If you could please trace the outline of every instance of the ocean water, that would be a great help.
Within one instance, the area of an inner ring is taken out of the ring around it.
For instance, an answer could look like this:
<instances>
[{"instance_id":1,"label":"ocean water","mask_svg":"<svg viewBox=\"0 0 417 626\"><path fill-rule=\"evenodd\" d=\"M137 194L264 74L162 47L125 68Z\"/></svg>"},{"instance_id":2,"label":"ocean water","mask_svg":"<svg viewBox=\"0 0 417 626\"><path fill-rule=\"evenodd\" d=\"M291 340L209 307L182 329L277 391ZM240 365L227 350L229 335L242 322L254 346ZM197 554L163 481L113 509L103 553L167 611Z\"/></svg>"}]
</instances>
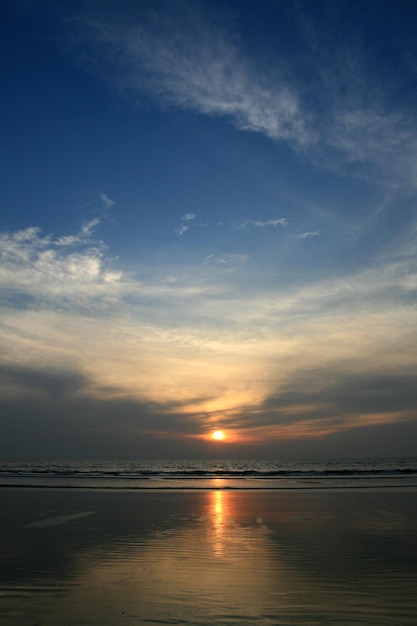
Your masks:
<instances>
[{"instance_id":1,"label":"ocean water","mask_svg":"<svg viewBox=\"0 0 417 626\"><path fill-rule=\"evenodd\" d=\"M1 463L0 473L0 626L244 626L385 626L416 626L417 614L417 459L344 460L302 462L242 461L77 462Z\"/></svg>"},{"instance_id":2,"label":"ocean water","mask_svg":"<svg viewBox=\"0 0 417 626\"><path fill-rule=\"evenodd\" d=\"M374 487L389 485L394 486L417 486L417 458L364 458L358 459L334 459L286 461L236 459L175 461L171 460L143 461L45 461L35 462L9 461L0 463L0 486L120 489L285 489L289 488L316 489Z\"/></svg>"}]
</instances>

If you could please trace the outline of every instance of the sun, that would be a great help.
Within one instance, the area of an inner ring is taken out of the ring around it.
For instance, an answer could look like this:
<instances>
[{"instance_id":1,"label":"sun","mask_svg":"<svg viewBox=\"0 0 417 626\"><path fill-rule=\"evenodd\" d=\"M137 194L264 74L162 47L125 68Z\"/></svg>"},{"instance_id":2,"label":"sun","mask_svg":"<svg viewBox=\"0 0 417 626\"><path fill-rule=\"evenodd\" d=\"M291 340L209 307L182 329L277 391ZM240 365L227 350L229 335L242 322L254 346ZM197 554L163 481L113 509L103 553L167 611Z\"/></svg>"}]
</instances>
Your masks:
<instances>
[{"instance_id":1,"label":"sun","mask_svg":"<svg viewBox=\"0 0 417 626\"><path fill-rule=\"evenodd\" d=\"M215 441L220 441L225 439L225 436L224 431L220 430L217 430L212 433L212 439L217 440Z\"/></svg>"}]
</instances>

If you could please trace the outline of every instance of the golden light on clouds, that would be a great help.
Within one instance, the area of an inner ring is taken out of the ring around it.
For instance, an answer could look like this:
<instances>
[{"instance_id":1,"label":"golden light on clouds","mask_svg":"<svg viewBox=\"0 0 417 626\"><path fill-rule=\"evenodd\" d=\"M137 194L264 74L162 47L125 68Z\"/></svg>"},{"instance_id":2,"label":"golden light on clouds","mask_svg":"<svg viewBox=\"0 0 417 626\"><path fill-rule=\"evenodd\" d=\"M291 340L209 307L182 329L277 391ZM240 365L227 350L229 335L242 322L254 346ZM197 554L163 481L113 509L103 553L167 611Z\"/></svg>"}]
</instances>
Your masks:
<instances>
[{"instance_id":1,"label":"golden light on clouds","mask_svg":"<svg viewBox=\"0 0 417 626\"><path fill-rule=\"evenodd\" d=\"M36 398L41 415L58 392L101 416L105 409L126 414L126 427L165 440L171 435L211 443L211 453L236 446L322 438L351 429L413 420L415 415L415 345L416 311L397 304L397 291L405 274L415 277L414 267L392 263L343 278L325 278L307 286L300 285L281 292L278 299L266 288L254 291L216 287L218 278L214 267L204 267L204 277L194 270L185 283L151 276L141 281L121 274L114 284L97 274L97 263L93 243L74 260L72 243L67 250L61 242L20 231L13 235L3 234L4 260L0 277L1 287L23 295L34 306L20 310L19 303L2 309L0 366L6 371L1 397L17 405L26 397ZM71 284L60 279L71 271ZM411 278L404 287L408 299ZM102 254L102 274L107 265ZM101 417L94 422L101 429ZM344 306L336 306L342 296Z\"/></svg>"}]
</instances>

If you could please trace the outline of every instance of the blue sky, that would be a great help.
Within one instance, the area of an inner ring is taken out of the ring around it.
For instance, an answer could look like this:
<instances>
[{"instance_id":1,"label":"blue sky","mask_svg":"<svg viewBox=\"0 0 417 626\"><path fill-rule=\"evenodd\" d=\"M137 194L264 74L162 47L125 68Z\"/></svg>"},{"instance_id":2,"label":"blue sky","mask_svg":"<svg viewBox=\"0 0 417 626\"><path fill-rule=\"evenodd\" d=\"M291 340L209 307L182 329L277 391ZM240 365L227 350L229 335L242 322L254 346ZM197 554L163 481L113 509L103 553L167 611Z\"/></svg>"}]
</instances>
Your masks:
<instances>
[{"instance_id":1,"label":"blue sky","mask_svg":"<svg viewBox=\"0 0 417 626\"><path fill-rule=\"evenodd\" d=\"M1 455L11 457L267 456L336 456L414 454L417 430L416 201L417 175L417 71L416 10L414 2L299 2L267 0L263 2L57 1L23 0L2 2L2 103L0 259L1 317ZM226 440L216 444L209 438L213 429L224 428Z\"/></svg>"}]
</instances>

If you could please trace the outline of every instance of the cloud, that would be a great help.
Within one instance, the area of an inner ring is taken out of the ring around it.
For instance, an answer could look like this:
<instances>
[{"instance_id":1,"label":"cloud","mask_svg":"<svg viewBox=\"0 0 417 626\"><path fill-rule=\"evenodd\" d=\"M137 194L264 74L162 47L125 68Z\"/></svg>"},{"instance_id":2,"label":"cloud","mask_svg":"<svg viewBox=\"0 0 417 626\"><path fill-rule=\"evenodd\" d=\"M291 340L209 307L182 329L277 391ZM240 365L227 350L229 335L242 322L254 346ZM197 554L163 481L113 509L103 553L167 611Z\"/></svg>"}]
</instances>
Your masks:
<instances>
[{"instance_id":1,"label":"cloud","mask_svg":"<svg viewBox=\"0 0 417 626\"><path fill-rule=\"evenodd\" d=\"M72 20L76 28L68 37L74 54L77 40L82 53L82 64L105 76L111 86L126 95L141 101L145 93L164 105L169 104L213 117L226 117L237 129L261 134L275 141L284 141L319 165L358 177L375 177L382 183L415 185L415 165L417 158L417 130L414 116L397 102L393 104L389 99L390 85L380 83L372 64L371 50L367 52L355 39L344 36L344 46L334 47L333 33L323 33L322 22L316 22L301 5L286 14L286 19L292 19L300 39L298 48L288 45L285 54L276 51L268 58L261 49L246 50L237 33L221 24L214 11L199 3L190 4L158 2L149 13L145 8L134 13L126 6L120 8L94 5L94 10ZM407 68L397 70L403 81L410 80ZM278 37L283 26L277 21ZM308 63L309 73L304 72Z\"/></svg>"},{"instance_id":2,"label":"cloud","mask_svg":"<svg viewBox=\"0 0 417 626\"><path fill-rule=\"evenodd\" d=\"M182 225L178 228L174 229L174 233L175 233L180 236L184 234L188 231L189 228L188 225Z\"/></svg>"},{"instance_id":3,"label":"cloud","mask_svg":"<svg viewBox=\"0 0 417 626\"><path fill-rule=\"evenodd\" d=\"M90 237L94 230L100 223L100 219L96 218L84 224L81 229L81 234L86 238Z\"/></svg>"},{"instance_id":4,"label":"cloud","mask_svg":"<svg viewBox=\"0 0 417 626\"><path fill-rule=\"evenodd\" d=\"M231 270L242 267L247 261L247 256L239 254L219 255L211 254L206 257L203 262L203 265L212 264Z\"/></svg>"},{"instance_id":5,"label":"cloud","mask_svg":"<svg viewBox=\"0 0 417 626\"><path fill-rule=\"evenodd\" d=\"M274 77L266 76L241 55L238 48L225 31L201 15L197 6L184 8L180 3L171 8L166 5L136 20L130 15L119 12L112 16L106 15L104 11L87 16L77 22L81 40L93 46L95 59L92 63L97 70L97 62L104 62L103 70L110 81L126 93L148 92L158 99L180 107L193 110L212 116L225 116L232 120L235 126L243 130L262 133L273 139L289 139L302 146L314 140L312 134L306 129L297 94L277 73Z\"/></svg>"},{"instance_id":6,"label":"cloud","mask_svg":"<svg viewBox=\"0 0 417 626\"><path fill-rule=\"evenodd\" d=\"M329 152L329 157L322 156L325 160L329 158L337 158L331 167L344 167L346 171L358 177L371 178L387 183L414 185L414 169L417 156L417 131L415 121L406 114L386 112L382 113L378 111L375 104L375 110L356 109L335 111L332 125L328 124L324 134L326 148L336 149L336 153ZM373 170L362 170L366 164L370 164ZM386 180L382 181L380 177L381 173L386 175ZM391 159L394 154L396 159Z\"/></svg>"},{"instance_id":7,"label":"cloud","mask_svg":"<svg viewBox=\"0 0 417 626\"><path fill-rule=\"evenodd\" d=\"M5 367L0 366L0 381L1 385L0 404L2 411L2 439L0 447L3 458L46 458L52 455L62 458L111 458L129 456L133 458L172 453L172 449L187 452L187 439L181 440L199 429L198 422L192 423L187 416L179 414L172 420L172 410L180 410L180 404L172 405L125 397L109 397L105 390L97 389L94 381L80 371L62 367L55 368L23 366Z\"/></svg>"},{"instance_id":8,"label":"cloud","mask_svg":"<svg viewBox=\"0 0 417 626\"><path fill-rule=\"evenodd\" d=\"M391 369L386 365L380 370L370 368L358 372L356 366L340 361L336 367L317 368L313 370L294 372L277 394L268 398L262 407L273 412L276 423L292 423L296 421L325 420L337 430L343 423L345 428L357 427L363 425L383 423L391 420L394 415L396 420L406 420L417 417L415 402L415 371L399 367ZM294 407L297 413L297 420L294 419Z\"/></svg>"},{"instance_id":9,"label":"cloud","mask_svg":"<svg viewBox=\"0 0 417 626\"><path fill-rule=\"evenodd\" d=\"M1 344L0 364L3 377L0 400L7 414L14 415L14 407L27 417L45 409L52 420L56 412L57 398L66 408L60 412L63 420L72 420L71 412L86 416L85 426L93 427L87 416L93 415L102 443L117 427L105 422L125 410L124 432L157 438L158 428L162 439L170 432L204 433L216 420L236 431L242 439L262 441L329 437L348 430L416 419L411 405L417 362L414 347L417 341L417 272L414 242L397 241L398 249L385 254L372 268L319 280L288 284L284 275L262 282L252 259L235 255L208 255L205 263L183 266L142 267L138 276L117 269L104 244L94 240L91 225L72 236L43 235L38 227L0 234ZM70 423L61 426L63 434L72 428Z\"/></svg>"},{"instance_id":10,"label":"cloud","mask_svg":"<svg viewBox=\"0 0 417 626\"><path fill-rule=\"evenodd\" d=\"M306 231L306 232L296 235L296 238L299 239L306 239L318 236L320 235L320 231Z\"/></svg>"},{"instance_id":11,"label":"cloud","mask_svg":"<svg viewBox=\"0 0 417 626\"><path fill-rule=\"evenodd\" d=\"M105 206L105 208L109 209L114 206L115 202L106 194L102 192L102 193L99 194L100 199L102 200Z\"/></svg>"},{"instance_id":12,"label":"cloud","mask_svg":"<svg viewBox=\"0 0 417 626\"><path fill-rule=\"evenodd\" d=\"M63 236L56 238L53 242L55 246L60 247L77 246L81 246L87 242L91 237L93 233L96 228L101 222L100 218L96 218L84 223L81 227L79 233L72 235ZM14 239L15 238L20 236L18 231L13 234ZM51 239L50 236L46 241L50 243ZM37 232L40 233L40 228Z\"/></svg>"},{"instance_id":13,"label":"cloud","mask_svg":"<svg viewBox=\"0 0 417 626\"><path fill-rule=\"evenodd\" d=\"M174 232L175 234L180 236L185 234L189 228L189 224L183 224L177 228L174 228ZM193 219L195 219L196 215L195 213L186 213L182 216L181 220L184 222L192 222Z\"/></svg>"},{"instance_id":14,"label":"cloud","mask_svg":"<svg viewBox=\"0 0 417 626\"><path fill-rule=\"evenodd\" d=\"M175 229L174 228L174 233L180 236L184 235L189 229L189 224L182 224L182 225ZM181 220L184 222L191 222L195 219L196 215L195 213L187 212L182 216Z\"/></svg>"},{"instance_id":15,"label":"cloud","mask_svg":"<svg viewBox=\"0 0 417 626\"><path fill-rule=\"evenodd\" d=\"M377 439L379 430L393 424L410 424L415 431L417 420L417 412L415 404L415 380L417 368L415 363L411 372L408 368L390 369L388 364L376 369L362 369L360 364L336 359L333 364L323 368L318 362L316 367L290 371L285 380L280 382L275 392L257 404L247 407L239 414L232 410L223 416L222 424L224 428L238 429L244 441L262 442L267 445L269 440L281 441L296 440L303 442L319 439L323 441L342 434L372 428ZM388 438L384 445L389 451L390 443ZM372 445L367 454L372 454Z\"/></svg>"},{"instance_id":16,"label":"cloud","mask_svg":"<svg viewBox=\"0 0 417 626\"><path fill-rule=\"evenodd\" d=\"M288 218L274 218L272 219L263 221L261 220L245 220L244 222L228 224L233 228L237 230L242 230L248 228L256 228L260 229L275 228L278 226L286 227L288 224ZM192 222L197 215L193 213L186 213L181 219L188 224L183 224L173 231L178 235L184 235L188 230L190 225L195 226L206 227L212 224L208 222L196 224ZM224 226L226 225L222 222L214 224L217 226Z\"/></svg>"},{"instance_id":17,"label":"cloud","mask_svg":"<svg viewBox=\"0 0 417 626\"><path fill-rule=\"evenodd\" d=\"M287 218L276 218L264 221L256 220L246 220L240 224L236 224L235 228L239 229L243 229L249 227L247 226L264 229L268 227L287 226L288 222Z\"/></svg>"},{"instance_id":18,"label":"cloud","mask_svg":"<svg viewBox=\"0 0 417 626\"><path fill-rule=\"evenodd\" d=\"M41 236L41 229L33 227L13 232L0 233L0 286L8 292L10 305L21 296L41 299L44 304L48 298L55 307L59 301L61 306L72 306L77 302L81 305L92 300L92 296L98 296L102 305L118 292L116 286L121 276L120 272L112 270L109 260L104 262L105 245L100 241L92 239L92 234L100 220L94 219L84 224L77 234L55 237L51 235ZM111 285L115 290L111 293Z\"/></svg>"}]
</instances>

